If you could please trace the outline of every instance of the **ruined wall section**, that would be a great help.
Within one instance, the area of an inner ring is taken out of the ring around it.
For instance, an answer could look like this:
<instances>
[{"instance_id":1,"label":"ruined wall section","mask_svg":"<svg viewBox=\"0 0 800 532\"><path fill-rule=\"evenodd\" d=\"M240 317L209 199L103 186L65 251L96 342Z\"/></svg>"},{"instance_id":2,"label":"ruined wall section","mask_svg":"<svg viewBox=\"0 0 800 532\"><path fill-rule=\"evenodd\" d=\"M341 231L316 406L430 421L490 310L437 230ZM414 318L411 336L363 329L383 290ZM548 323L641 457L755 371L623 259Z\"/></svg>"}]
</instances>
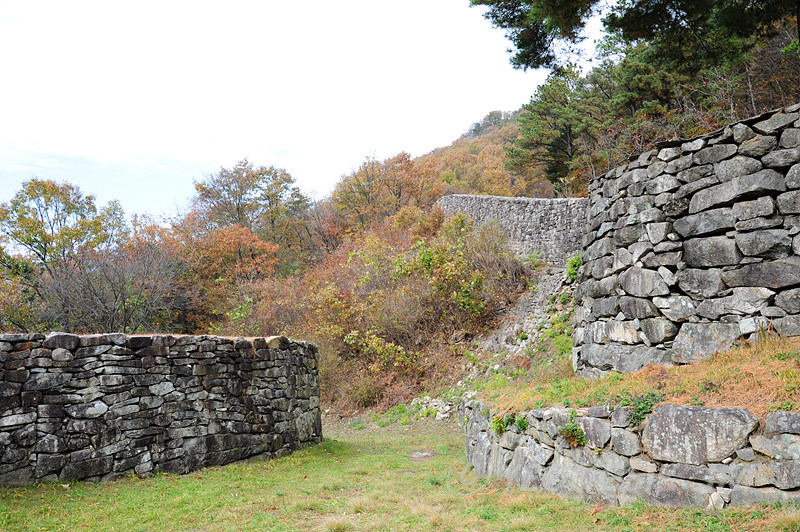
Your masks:
<instances>
[{"instance_id":1,"label":"ruined wall section","mask_svg":"<svg viewBox=\"0 0 800 532\"><path fill-rule=\"evenodd\" d=\"M770 413L762 421L744 408L715 408L661 405L643 420L635 420L631 407L609 408L605 406L569 410L564 408L541 408L515 415L525 423L511 423L501 435L491 428L492 413L485 404L473 401L462 404L459 413L466 425L466 458L478 475L505 479L527 489L534 489L575 497L588 502L614 506L630 505L641 499L652 505L675 507L721 508L728 505L748 507L758 503L800 503L800 414L780 411ZM585 444L570 445L559 432L574 420L584 433Z\"/></svg>"},{"instance_id":2,"label":"ruined wall section","mask_svg":"<svg viewBox=\"0 0 800 532\"><path fill-rule=\"evenodd\" d=\"M58 480L108 480L131 474L145 476L158 471L183 473L209 466L224 464L254 456L275 457L322 440L316 345L280 337L247 339L210 336L128 336L121 334L82 336L53 332L49 334L0 334L0 485L15 486Z\"/></svg>"},{"instance_id":3,"label":"ruined wall section","mask_svg":"<svg viewBox=\"0 0 800 532\"><path fill-rule=\"evenodd\" d=\"M688 141L666 144L594 180L590 186L587 233L577 295L580 304L575 315L573 367L580 375L597 376L609 371L631 372L653 362L690 363L730 347L737 339L770 327L785 336L800 336L800 104L738 123L721 131Z\"/></svg>"},{"instance_id":4,"label":"ruined wall section","mask_svg":"<svg viewBox=\"0 0 800 532\"><path fill-rule=\"evenodd\" d=\"M541 260L552 265L563 265L566 259L580 251L582 244L588 202L587 198L571 198L555 199L467 195L456 194L442 197L436 203L447 212L462 212L479 222L488 222L495 221L518 256L523 258L535 252L541 252Z\"/></svg>"}]
</instances>

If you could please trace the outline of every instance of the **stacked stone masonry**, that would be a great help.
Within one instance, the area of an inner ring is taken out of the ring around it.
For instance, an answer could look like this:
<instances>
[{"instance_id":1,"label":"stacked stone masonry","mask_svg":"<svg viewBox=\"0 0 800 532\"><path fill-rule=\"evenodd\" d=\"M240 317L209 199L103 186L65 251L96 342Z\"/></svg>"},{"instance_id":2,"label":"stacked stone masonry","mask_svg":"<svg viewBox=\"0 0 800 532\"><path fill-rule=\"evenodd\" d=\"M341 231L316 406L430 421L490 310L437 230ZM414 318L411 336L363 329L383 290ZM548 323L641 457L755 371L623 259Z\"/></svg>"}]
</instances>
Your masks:
<instances>
[{"instance_id":1,"label":"stacked stone masonry","mask_svg":"<svg viewBox=\"0 0 800 532\"><path fill-rule=\"evenodd\" d=\"M800 502L800 413L773 412L761 423L749 410L738 408L718 409L669 405L658 406L638 427L631 424L632 410L628 407L596 407L574 411L574 420L585 433L586 445L570 447L558 431L570 421L570 411L562 408L539 409L521 414L528 423L523 431L513 424L499 436L490 429L491 413L486 405L473 401L461 405L460 413L467 426L466 447L467 461L478 475L505 479L527 489L538 489L604 505L627 505L641 499L650 504L673 507L721 508L727 505L750 506L758 502L773 503Z\"/></svg>"},{"instance_id":2,"label":"stacked stone masonry","mask_svg":"<svg viewBox=\"0 0 800 532\"><path fill-rule=\"evenodd\" d=\"M736 340L769 328L785 336L800 336L800 104L762 115L690 141L667 143L596 179L590 184L586 236L576 298L580 303L574 318L573 367L583 376L598 376L610 371L631 372L651 363L690 363L730 347Z\"/></svg>"},{"instance_id":3,"label":"stacked stone masonry","mask_svg":"<svg viewBox=\"0 0 800 532\"><path fill-rule=\"evenodd\" d=\"M495 222L506 237L517 255L524 258L533 253L540 253L544 262L555 265L563 265L567 258L580 252L583 239L585 235L585 222L588 202L586 198L547 199L537 198L461 195L449 195L441 198L437 203L443 210L451 213L462 212L479 222Z\"/></svg>"},{"instance_id":4,"label":"stacked stone masonry","mask_svg":"<svg viewBox=\"0 0 800 532\"><path fill-rule=\"evenodd\" d=\"M322 440L316 346L280 337L250 339L209 336L127 336L123 334L80 336L53 332L49 334L0 334L0 486L16 486L58 480L108 480L131 474L145 476L158 471L183 473L204 467L224 464L254 456L275 457Z\"/></svg>"}]
</instances>

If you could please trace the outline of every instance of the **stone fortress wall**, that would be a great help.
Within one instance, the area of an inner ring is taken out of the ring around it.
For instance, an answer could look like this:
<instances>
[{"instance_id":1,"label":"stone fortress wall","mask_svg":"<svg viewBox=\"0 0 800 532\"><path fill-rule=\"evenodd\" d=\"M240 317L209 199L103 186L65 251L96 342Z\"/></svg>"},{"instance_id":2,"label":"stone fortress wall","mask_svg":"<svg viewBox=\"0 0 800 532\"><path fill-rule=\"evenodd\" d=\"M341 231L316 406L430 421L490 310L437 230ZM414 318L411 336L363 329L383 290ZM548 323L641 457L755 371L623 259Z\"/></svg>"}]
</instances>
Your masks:
<instances>
[{"instance_id":1,"label":"stone fortress wall","mask_svg":"<svg viewBox=\"0 0 800 532\"><path fill-rule=\"evenodd\" d=\"M462 212L480 222L495 221L519 257L525 257L534 252L540 252L545 263L562 266L567 258L581 251L588 202L586 198L545 199L537 198L463 195L457 194L443 197L436 202L446 212Z\"/></svg>"},{"instance_id":2,"label":"stone fortress wall","mask_svg":"<svg viewBox=\"0 0 800 532\"><path fill-rule=\"evenodd\" d=\"M210 336L127 336L123 334L80 336L62 333L50 334L0 334L0 486L17 486L57 480L109 480L133 473L142 476L161 471L183 473L209 466L224 464L254 456L277 457L322 439L316 345L281 337L247 339Z\"/></svg>"},{"instance_id":3,"label":"stone fortress wall","mask_svg":"<svg viewBox=\"0 0 800 532\"><path fill-rule=\"evenodd\" d=\"M591 182L585 226L574 231L585 234L576 295L578 306L574 319L573 369L580 375L593 378L613 371L633 372L651 363L691 363L730 347L737 340L770 328L783 336L800 336L800 104L758 116L694 140L666 143ZM640 497L650 504L720 508L727 504L748 506L758 502L800 502L800 413L772 412L761 421L746 409L661 405L641 422L631 423L631 409L599 407L581 409L545 408L523 413L523 429L511 423L501 435L491 429L492 413L486 405L472 401L460 406L460 415L465 424L467 461L479 474L503 478L521 485L610 505L632 503ZM573 419L586 435L586 445L571 447L558 434Z\"/></svg>"},{"instance_id":4,"label":"stone fortress wall","mask_svg":"<svg viewBox=\"0 0 800 532\"><path fill-rule=\"evenodd\" d=\"M575 316L573 366L580 375L595 376L611 371L630 372L654 362L690 363L729 347L739 338L769 327L785 336L800 336L800 104L734 124L720 131L688 141L665 144L592 181L589 190L588 226L576 298L580 303Z\"/></svg>"}]
</instances>

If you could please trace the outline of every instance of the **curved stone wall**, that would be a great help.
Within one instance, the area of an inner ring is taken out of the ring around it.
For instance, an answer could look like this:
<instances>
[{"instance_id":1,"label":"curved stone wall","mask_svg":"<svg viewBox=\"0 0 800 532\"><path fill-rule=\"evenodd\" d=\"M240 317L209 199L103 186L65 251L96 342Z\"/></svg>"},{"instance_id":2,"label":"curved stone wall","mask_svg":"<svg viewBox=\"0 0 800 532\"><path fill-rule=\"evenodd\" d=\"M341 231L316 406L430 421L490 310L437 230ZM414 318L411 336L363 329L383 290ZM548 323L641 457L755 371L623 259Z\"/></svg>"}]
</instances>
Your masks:
<instances>
[{"instance_id":1,"label":"curved stone wall","mask_svg":"<svg viewBox=\"0 0 800 532\"><path fill-rule=\"evenodd\" d=\"M576 297L580 303L575 316L573 363L576 373L593 377L609 371L633 372L652 362L689 363L729 347L739 338L769 327L786 336L800 336L800 103L734 125L712 134L689 141L665 144L594 180L590 185L587 237Z\"/></svg>"},{"instance_id":2,"label":"curved stone wall","mask_svg":"<svg viewBox=\"0 0 800 532\"><path fill-rule=\"evenodd\" d=\"M462 212L479 222L495 221L519 257L526 257L534 252L541 252L541 260L549 264L563 265L567 258L580 252L585 232L585 223L588 200L584 198L548 199L538 198L466 195L456 195L443 196L436 203L447 212Z\"/></svg>"},{"instance_id":3,"label":"curved stone wall","mask_svg":"<svg viewBox=\"0 0 800 532\"><path fill-rule=\"evenodd\" d=\"M82 336L53 332L47 336L40 334L0 334L0 485L11 486L58 480L109 480L129 474L146 475L158 471L183 473L207 466L224 464L253 456L276 457L306 445L319 442L322 437L316 345L280 337L247 339L210 336L128 336L121 334Z\"/></svg>"},{"instance_id":4,"label":"curved stone wall","mask_svg":"<svg viewBox=\"0 0 800 532\"><path fill-rule=\"evenodd\" d=\"M525 421L523 430L513 423L499 436L490 427L492 414L486 405L474 401L462 404L459 415L466 419L466 457L478 475L507 479L526 489L539 489L605 505L629 505L641 498L649 504L676 507L722 508L726 505L750 506L758 502L771 503L800 502L800 413L772 412L761 423L749 410L738 408L719 409L670 405L659 406L638 425L632 425L632 411L628 406L611 410L604 406L572 411L562 408L545 408L519 414ZM586 444L575 447L568 445L559 432L572 418L584 432Z\"/></svg>"}]
</instances>

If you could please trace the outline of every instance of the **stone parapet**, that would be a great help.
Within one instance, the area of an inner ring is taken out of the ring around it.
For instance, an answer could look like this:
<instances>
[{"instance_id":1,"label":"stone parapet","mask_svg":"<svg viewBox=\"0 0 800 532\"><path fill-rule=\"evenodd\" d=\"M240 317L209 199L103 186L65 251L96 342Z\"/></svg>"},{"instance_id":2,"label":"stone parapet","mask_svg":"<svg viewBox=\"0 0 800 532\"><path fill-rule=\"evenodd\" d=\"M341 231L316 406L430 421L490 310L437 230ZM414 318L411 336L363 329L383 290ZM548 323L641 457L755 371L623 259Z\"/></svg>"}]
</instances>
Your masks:
<instances>
[{"instance_id":1,"label":"stone parapet","mask_svg":"<svg viewBox=\"0 0 800 532\"><path fill-rule=\"evenodd\" d=\"M316 345L281 337L247 339L210 336L127 336L123 334L80 336L62 333L50 334L0 334L0 485L13 486L60 480L108 480L131 474L143 476L158 472L184 473L204 467L224 464L254 456L274 457L322 440Z\"/></svg>"}]
</instances>

